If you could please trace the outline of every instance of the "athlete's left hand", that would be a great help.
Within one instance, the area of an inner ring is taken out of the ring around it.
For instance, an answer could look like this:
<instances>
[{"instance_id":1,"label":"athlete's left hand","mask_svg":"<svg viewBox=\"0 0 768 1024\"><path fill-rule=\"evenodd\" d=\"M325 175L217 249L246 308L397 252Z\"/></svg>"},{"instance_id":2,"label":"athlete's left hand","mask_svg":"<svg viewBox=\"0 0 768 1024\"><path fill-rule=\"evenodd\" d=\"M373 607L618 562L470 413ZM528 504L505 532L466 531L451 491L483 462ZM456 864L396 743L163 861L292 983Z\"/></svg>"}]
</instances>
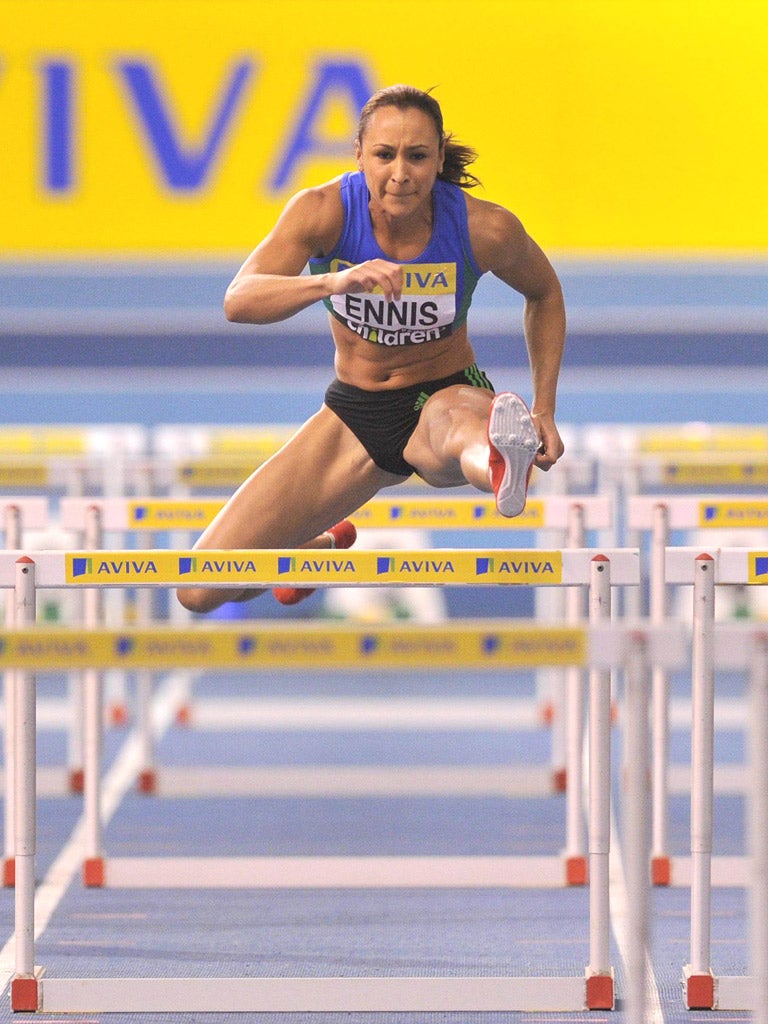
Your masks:
<instances>
[{"instance_id":1,"label":"athlete's left hand","mask_svg":"<svg viewBox=\"0 0 768 1024\"><path fill-rule=\"evenodd\" d=\"M533 412L532 417L541 441L541 445L535 457L534 464L538 468L544 471L548 471L564 453L564 444L555 423L554 416L548 413L539 413Z\"/></svg>"}]
</instances>

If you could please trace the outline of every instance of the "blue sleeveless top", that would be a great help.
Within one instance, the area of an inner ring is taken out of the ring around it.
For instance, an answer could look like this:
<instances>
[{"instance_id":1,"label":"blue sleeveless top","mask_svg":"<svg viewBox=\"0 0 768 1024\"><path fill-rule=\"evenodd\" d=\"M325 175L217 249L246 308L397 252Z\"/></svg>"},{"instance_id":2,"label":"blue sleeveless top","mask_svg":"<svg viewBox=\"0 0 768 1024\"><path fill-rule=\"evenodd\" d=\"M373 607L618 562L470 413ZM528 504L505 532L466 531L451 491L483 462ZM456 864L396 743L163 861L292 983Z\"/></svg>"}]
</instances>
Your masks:
<instances>
[{"instance_id":1,"label":"blue sleeveless top","mask_svg":"<svg viewBox=\"0 0 768 1024\"><path fill-rule=\"evenodd\" d=\"M466 320L474 289L482 273L471 252L464 192L459 186L436 179L433 190L433 231L428 245L415 260L400 261L404 269L404 285L401 300L387 302L381 292L334 295L323 300L330 313L340 322L369 342L389 346L421 344L448 336ZM368 206L369 195L364 175L360 172L347 172L341 178L341 194L344 211L344 225L340 239L329 255L309 259L309 269L314 274L333 272L376 258L392 261L376 242Z\"/></svg>"}]
</instances>

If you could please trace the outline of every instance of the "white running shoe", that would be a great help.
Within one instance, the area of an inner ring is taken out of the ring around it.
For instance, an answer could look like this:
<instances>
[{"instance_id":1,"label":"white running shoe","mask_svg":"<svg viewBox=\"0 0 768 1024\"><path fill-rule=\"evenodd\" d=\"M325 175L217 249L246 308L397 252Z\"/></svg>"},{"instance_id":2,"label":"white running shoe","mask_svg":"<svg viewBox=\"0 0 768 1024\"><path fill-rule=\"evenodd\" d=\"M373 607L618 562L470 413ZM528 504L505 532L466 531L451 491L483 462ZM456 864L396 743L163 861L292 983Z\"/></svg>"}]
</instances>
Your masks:
<instances>
[{"instance_id":1,"label":"white running shoe","mask_svg":"<svg viewBox=\"0 0 768 1024\"><path fill-rule=\"evenodd\" d=\"M534 458L540 446L540 440L527 405L516 393L504 392L494 398L489 416L488 437L490 446L489 469L491 482L499 514L510 518L520 515L525 509L528 486Z\"/></svg>"}]
</instances>

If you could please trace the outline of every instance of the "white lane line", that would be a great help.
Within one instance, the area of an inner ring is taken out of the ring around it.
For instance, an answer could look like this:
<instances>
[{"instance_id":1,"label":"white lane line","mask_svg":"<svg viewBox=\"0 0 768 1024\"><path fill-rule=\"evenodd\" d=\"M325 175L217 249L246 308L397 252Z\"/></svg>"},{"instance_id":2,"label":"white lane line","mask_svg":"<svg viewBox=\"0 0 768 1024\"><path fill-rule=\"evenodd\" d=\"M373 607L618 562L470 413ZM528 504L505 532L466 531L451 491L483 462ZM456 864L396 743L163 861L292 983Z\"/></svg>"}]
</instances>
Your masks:
<instances>
[{"instance_id":1,"label":"white lane line","mask_svg":"<svg viewBox=\"0 0 768 1024\"><path fill-rule=\"evenodd\" d=\"M35 940L39 939L45 930L69 885L81 869L83 857L85 821L81 816L69 838L38 887L35 896ZM111 769L104 779L102 794L102 820L105 826L111 820L124 796L135 783L138 771L142 768L142 747L139 735L133 731L124 744ZM160 738L175 720L176 711L189 698L189 673L179 673L168 677L158 689L153 699L152 712L152 726L156 737ZM0 991L5 991L15 973L15 938L12 934L0 951Z\"/></svg>"},{"instance_id":2,"label":"white lane line","mask_svg":"<svg viewBox=\"0 0 768 1024\"><path fill-rule=\"evenodd\" d=\"M611 806L610 823L609 892L610 923L613 935L626 972L628 962L629 946L628 896L620 842L613 805ZM646 1019L644 1024L664 1024L664 1018L659 991L653 968L652 949L647 949L646 954L646 978L647 982L645 1014ZM589 812L589 735L586 731L582 751L582 769L584 806L587 816Z\"/></svg>"},{"instance_id":3,"label":"white lane line","mask_svg":"<svg viewBox=\"0 0 768 1024\"><path fill-rule=\"evenodd\" d=\"M626 966L628 960L629 930L627 891L619 838L613 811L611 817L611 854L609 862L610 904L611 927L623 962ZM646 952L646 1007L645 1024L664 1024L664 1019L659 992L654 973L651 952Z\"/></svg>"}]
</instances>

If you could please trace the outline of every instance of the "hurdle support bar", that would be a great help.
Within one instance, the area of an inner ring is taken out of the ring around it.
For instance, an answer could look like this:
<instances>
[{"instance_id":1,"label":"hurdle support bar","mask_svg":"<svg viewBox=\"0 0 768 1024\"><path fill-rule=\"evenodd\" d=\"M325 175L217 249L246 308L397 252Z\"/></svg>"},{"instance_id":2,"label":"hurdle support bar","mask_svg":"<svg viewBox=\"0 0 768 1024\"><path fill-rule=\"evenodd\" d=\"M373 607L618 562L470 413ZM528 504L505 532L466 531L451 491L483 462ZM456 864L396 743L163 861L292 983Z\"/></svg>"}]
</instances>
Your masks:
<instances>
[{"instance_id":1,"label":"hurdle support bar","mask_svg":"<svg viewBox=\"0 0 768 1024\"><path fill-rule=\"evenodd\" d=\"M690 1010L711 1010L752 1012L765 1009L765 1005L758 1000L755 979L751 976L733 976L715 975L712 971L694 972L690 965L686 965L684 971L684 999L686 1008Z\"/></svg>"},{"instance_id":2,"label":"hurdle support bar","mask_svg":"<svg viewBox=\"0 0 768 1024\"><path fill-rule=\"evenodd\" d=\"M586 884L586 863L579 864L577 874L566 858L554 856L422 856L148 857L92 858L86 861L83 871L84 884L90 888L163 889L201 888L258 890L271 889L384 888L399 889L422 888L493 888L544 889Z\"/></svg>"},{"instance_id":3,"label":"hurdle support bar","mask_svg":"<svg viewBox=\"0 0 768 1024\"><path fill-rule=\"evenodd\" d=\"M258 1013L385 1013L574 1012L607 1007L607 980L561 977L436 977L373 977L283 978L181 978L40 979L37 987L40 991L39 1009L46 1013ZM589 1006L588 986L596 1005Z\"/></svg>"}]
</instances>

